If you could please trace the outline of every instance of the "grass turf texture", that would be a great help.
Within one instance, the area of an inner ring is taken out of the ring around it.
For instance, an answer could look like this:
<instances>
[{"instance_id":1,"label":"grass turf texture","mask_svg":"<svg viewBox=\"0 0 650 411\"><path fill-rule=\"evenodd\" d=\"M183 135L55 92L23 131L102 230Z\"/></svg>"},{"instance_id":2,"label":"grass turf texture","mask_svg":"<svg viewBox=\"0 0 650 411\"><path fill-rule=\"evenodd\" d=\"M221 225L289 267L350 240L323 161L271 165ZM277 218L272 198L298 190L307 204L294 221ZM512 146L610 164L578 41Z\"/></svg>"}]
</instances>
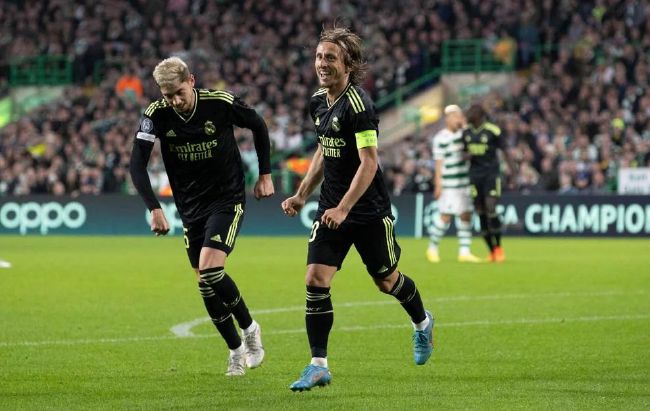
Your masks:
<instances>
[{"instance_id":1,"label":"grass turf texture","mask_svg":"<svg viewBox=\"0 0 650 411\"><path fill-rule=\"evenodd\" d=\"M13 262L14 268L0 271L1 312L0 343L0 409L353 409L647 409L650 404L650 240L615 239L505 239L507 263L472 265L455 263L456 239L443 239L441 264L430 264L423 259L427 241L402 238L401 269L415 279L427 306L437 318L436 351L427 366L413 365L410 326L400 306L390 297L377 292L353 249L334 280L332 294L336 314L329 354L333 385L306 393L293 393L287 388L309 361L303 316L306 238L241 237L227 266L262 327L267 356L263 366L239 378L224 377L227 348L209 322L192 327L195 338L175 338L170 331L171 326L206 316L179 237L4 237L0 237L1 257ZM476 237L473 249L484 249Z\"/></svg>"}]
</instances>

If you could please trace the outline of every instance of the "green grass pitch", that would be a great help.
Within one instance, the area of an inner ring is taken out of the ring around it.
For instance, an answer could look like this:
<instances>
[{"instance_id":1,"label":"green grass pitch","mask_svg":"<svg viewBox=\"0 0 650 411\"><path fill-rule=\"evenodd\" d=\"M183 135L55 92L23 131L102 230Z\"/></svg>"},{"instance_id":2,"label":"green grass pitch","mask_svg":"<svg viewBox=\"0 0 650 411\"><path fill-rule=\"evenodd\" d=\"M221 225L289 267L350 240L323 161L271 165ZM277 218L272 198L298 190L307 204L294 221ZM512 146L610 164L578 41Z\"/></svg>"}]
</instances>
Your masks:
<instances>
[{"instance_id":1,"label":"green grass pitch","mask_svg":"<svg viewBox=\"0 0 650 411\"><path fill-rule=\"evenodd\" d=\"M329 387L298 394L287 389L309 360L303 317L306 235L301 238L240 237L227 266L261 326L267 355L263 366L239 378L224 377L227 349L210 323L199 321L206 316L180 237L0 237L0 256L15 266L0 271L0 410L148 409L306 409L320 410L339 409L648 409L650 405L650 239L505 239L507 263L472 265L455 263L456 238L443 239L443 262L434 266L423 259L427 240L399 239L403 249L400 268L415 279L427 307L436 315L436 350L428 365L415 367L412 360L411 329L405 314L393 298L377 292L353 249L333 283L332 295L336 321L330 339L329 359L334 381ZM189 337L175 337L170 328L197 319ZM472 248L484 256L482 242L476 237Z\"/></svg>"}]
</instances>

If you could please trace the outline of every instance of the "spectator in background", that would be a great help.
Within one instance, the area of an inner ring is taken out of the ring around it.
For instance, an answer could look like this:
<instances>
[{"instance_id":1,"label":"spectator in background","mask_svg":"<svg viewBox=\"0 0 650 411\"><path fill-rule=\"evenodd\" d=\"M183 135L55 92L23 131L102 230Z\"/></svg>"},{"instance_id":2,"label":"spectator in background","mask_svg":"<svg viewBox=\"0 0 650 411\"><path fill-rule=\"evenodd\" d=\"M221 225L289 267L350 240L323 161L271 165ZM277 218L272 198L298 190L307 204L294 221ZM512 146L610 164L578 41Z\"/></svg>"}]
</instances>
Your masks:
<instances>
[{"instance_id":1,"label":"spectator in background","mask_svg":"<svg viewBox=\"0 0 650 411\"><path fill-rule=\"evenodd\" d=\"M533 191L537 186L539 182L539 174L531 164L527 160L520 163L518 168L518 172L515 178L517 187L523 194L527 194Z\"/></svg>"},{"instance_id":2,"label":"spectator in background","mask_svg":"<svg viewBox=\"0 0 650 411\"><path fill-rule=\"evenodd\" d=\"M515 39L512 38L505 29L502 29L498 39L494 45L492 49L495 58L502 63L506 65L511 65L513 64L517 49L517 45Z\"/></svg>"},{"instance_id":3,"label":"spectator in background","mask_svg":"<svg viewBox=\"0 0 650 411\"><path fill-rule=\"evenodd\" d=\"M557 169L557 165L551 156L545 156L541 162L541 172L538 179L537 184L537 190L545 193L554 192L559 189L559 175Z\"/></svg>"},{"instance_id":4,"label":"spectator in background","mask_svg":"<svg viewBox=\"0 0 650 411\"><path fill-rule=\"evenodd\" d=\"M570 174L565 172L560 174L559 181L560 186L557 194L565 195L566 194L577 194L577 189L573 186L572 178Z\"/></svg>"},{"instance_id":5,"label":"spectator in background","mask_svg":"<svg viewBox=\"0 0 650 411\"><path fill-rule=\"evenodd\" d=\"M140 101L144 94L142 82L138 74L137 66L133 64L122 75L118 80L115 86L115 92L118 96L129 99L134 102Z\"/></svg>"}]
</instances>

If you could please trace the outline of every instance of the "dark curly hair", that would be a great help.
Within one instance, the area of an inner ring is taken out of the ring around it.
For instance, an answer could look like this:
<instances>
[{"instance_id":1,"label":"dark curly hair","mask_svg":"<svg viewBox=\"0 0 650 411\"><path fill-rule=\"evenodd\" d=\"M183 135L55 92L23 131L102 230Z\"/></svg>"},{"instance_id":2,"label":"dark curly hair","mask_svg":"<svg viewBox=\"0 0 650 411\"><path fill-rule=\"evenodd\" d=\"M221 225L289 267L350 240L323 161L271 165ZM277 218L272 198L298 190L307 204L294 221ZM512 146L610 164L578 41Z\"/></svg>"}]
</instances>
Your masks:
<instances>
[{"instance_id":1,"label":"dark curly hair","mask_svg":"<svg viewBox=\"0 0 650 411\"><path fill-rule=\"evenodd\" d=\"M481 104L476 103L470 106L470 108L466 112L466 117L468 121L474 128L478 128L485 120L486 116L486 113L484 109Z\"/></svg>"},{"instance_id":2,"label":"dark curly hair","mask_svg":"<svg viewBox=\"0 0 650 411\"><path fill-rule=\"evenodd\" d=\"M350 72L350 82L355 85L359 85L364 79L368 70L367 63L363 54L362 39L356 34L346 28L338 27L331 27L333 28L323 30L320 36L319 43L326 42L330 42L339 46L342 50L344 63Z\"/></svg>"}]
</instances>

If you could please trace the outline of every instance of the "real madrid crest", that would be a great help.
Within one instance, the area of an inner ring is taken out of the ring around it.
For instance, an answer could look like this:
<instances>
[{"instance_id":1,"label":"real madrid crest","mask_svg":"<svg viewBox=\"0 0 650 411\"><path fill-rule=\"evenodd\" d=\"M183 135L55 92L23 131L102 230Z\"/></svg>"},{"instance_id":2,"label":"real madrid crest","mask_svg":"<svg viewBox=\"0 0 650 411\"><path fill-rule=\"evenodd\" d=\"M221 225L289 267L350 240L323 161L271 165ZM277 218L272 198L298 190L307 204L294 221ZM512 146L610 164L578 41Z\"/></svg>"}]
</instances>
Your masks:
<instances>
[{"instance_id":1,"label":"real madrid crest","mask_svg":"<svg viewBox=\"0 0 650 411\"><path fill-rule=\"evenodd\" d=\"M483 143L487 143L488 139L488 138L485 134L481 134L480 137L481 142Z\"/></svg>"},{"instance_id":2,"label":"real madrid crest","mask_svg":"<svg viewBox=\"0 0 650 411\"><path fill-rule=\"evenodd\" d=\"M209 135L213 135L216 131L216 129L215 125L209 120L205 122L204 126L204 130L205 134Z\"/></svg>"},{"instance_id":3,"label":"real madrid crest","mask_svg":"<svg viewBox=\"0 0 650 411\"><path fill-rule=\"evenodd\" d=\"M340 125L338 117L334 116L332 122L332 129L336 132L340 131Z\"/></svg>"}]
</instances>

